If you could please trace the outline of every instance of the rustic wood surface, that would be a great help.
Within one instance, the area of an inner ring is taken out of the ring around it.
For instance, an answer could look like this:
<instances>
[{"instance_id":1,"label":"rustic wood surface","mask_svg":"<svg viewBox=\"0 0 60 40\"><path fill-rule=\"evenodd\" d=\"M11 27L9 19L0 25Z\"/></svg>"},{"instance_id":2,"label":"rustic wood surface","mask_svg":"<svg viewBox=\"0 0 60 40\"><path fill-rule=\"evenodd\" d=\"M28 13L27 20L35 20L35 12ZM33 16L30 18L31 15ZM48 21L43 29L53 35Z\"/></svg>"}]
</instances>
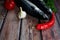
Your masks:
<instances>
[{"instance_id":1,"label":"rustic wood surface","mask_svg":"<svg viewBox=\"0 0 60 40\"><path fill-rule=\"evenodd\" d=\"M20 24L20 19L19 21L16 15L17 11L15 10L11 10L13 11L9 11L6 19L5 22L3 29L0 35L0 40L18 40L19 36L19 32ZM38 22L38 20L28 15L27 16L24 20L23 18L22 25L22 30L21 34L22 32L21 36L21 40L29 40L29 27L34 27L32 28L33 32L32 35L33 33L33 38L31 40L35 40L40 40L40 32L34 28L35 26ZM57 22L57 20L55 20L55 22L54 26L49 29L43 30L42 32L43 36L43 40L60 40L60 35L59 37L60 34L59 29L60 31L59 26Z\"/></svg>"},{"instance_id":2,"label":"rustic wood surface","mask_svg":"<svg viewBox=\"0 0 60 40\"><path fill-rule=\"evenodd\" d=\"M13 11L9 11L6 19L5 22L4 26L0 35L0 40L18 40L19 36L19 32L20 22L19 24L20 20L18 20L16 15L17 11L16 13L17 10L11 10ZM21 40L29 40L29 30L28 32L29 28L30 27L34 27L37 22L38 21L34 18L30 16L28 16L24 19L23 20L22 28L23 26L22 30L23 28L22 33ZM39 39L39 34L38 36L39 32L35 29L33 29L33 33L34 31L33 36L34 36L33 39L35 40ZM24 36L28 36L26 37L24 39ZM23 30L26 29L25 31ZM24 27L25 27L25 28L24 29ZM36 31L35 32L35 30L36 30ZM25 34L24 35L24 33L25 33Z\"/></svg>"},{"instance_id":3,"label":"rustic wood surface","mask_svg":"<svg viewBox=\"0 0 60 40\"><path fill-rule=\"evenodd\" d=\"M16 13L17 15L18 9L18 8L13 9L15 10L9 11L8 12L8 13L7 17L5 21L5 23L3 27L2 31L0 35L0 40L19 40L19 36L20 26L21 22L20 24L21 20L18 19ZM22 29L21 36L21 40L40 40L41 39L40 34L40 32L34 28L35 26L38 22L39 21L35 18L28 15L27 16L26 18L22 20ZM57 18L55 16L55 25L54 23L53 27L50 28L42 31L43 40L60 40L60 26L57 20L56 21ZM29 30L30 32L31 30L31 36L30 34L31 38L29 38ZM59 13L60 13L60 12L59 11ZM30 27L30 30L29 29Z\"/></svg>"}]
</instances>

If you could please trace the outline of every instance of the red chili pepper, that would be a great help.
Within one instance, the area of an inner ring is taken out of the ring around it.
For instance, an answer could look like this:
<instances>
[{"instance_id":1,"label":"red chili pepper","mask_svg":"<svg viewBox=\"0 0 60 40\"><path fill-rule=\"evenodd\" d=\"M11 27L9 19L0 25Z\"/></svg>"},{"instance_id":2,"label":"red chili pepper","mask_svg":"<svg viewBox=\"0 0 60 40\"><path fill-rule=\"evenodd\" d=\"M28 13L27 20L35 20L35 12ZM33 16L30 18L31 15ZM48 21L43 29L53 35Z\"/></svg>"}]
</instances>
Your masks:
<instances>
[{"instance_id":1,"label":"red chili pepper","mask_svg":"<svg viewBox=\"0 0 60 40\"><path fill-rule=\"evenodd\" d=\"M14 0L6 0L5 3L5 8L8 10L13 10L15 6L15 4Z\"/></svg>"},{"instance_id":2,"label":"red chili pepper","mask_svg":"<svg viewBox=\"0 0 60 40\"><path fill-rule=\"evenodd\" d=\"M38 30L42 30L47 29L53 26L54 22L55 22L54 13L52 13L52 17L51 18L48 22L41 24L37 24L36 30L37 29Z\"/></svg>"}]
</instances>

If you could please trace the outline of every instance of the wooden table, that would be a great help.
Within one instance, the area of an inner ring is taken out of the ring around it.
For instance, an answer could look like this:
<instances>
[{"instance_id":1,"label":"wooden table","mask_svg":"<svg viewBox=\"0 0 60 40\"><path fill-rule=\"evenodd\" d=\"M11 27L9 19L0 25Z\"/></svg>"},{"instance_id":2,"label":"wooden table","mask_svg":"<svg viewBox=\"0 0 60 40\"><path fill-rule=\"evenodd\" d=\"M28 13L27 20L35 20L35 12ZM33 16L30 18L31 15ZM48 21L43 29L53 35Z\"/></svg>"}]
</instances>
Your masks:
<instances>
[{"instance_id":1,"label":"wooden table","mask_svg":"<svg viewBox=\"0 0 60 40\"><path fill-rule=\"evenodd\" d=\"M15 8L14 10L11 11L8 11L8 13L2 30L0 35L0 40L18 40L19 38L20 25L21 23L20 23L20 20L18 20L17 15L16 15L18 11L18 8ZM29 16L28 14L26 18L22 20L22 32L21 32L21 40L40 40L42 38L40 37L40 32L34 28L36 24L38 23L38 20L36 18ZM60 28L57 22L57 20L55 20L55 23L54 26L49 29L47 29L42 31L43 40L60 40ZM31 38L29 39L29 27L34 27L32 28L33 31L31 31L32 32ZM32 35L33 35L33 38L32 38ZM32 38L32 39L31 38Z\"/></svg>"}]
</instances>

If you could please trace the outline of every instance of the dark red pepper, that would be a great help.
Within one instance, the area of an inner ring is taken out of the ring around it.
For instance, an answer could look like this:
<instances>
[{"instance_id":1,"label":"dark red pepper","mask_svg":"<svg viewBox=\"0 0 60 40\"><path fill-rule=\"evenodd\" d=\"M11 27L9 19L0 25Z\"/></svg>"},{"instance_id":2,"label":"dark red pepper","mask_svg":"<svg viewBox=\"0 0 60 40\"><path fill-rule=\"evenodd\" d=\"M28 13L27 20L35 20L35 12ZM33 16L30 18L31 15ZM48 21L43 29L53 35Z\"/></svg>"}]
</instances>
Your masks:
<instances>
[{"instance_id":1,"label":"dark red pepper","mask_svg":"<svg viewBox=\"0 0 60 40\"><path fill-rule=\"evenodd\" d=\"M38 30L42 30L47 29L53 26L54 22L55 22L54 13L52 13L52 17L51 18L48 22L41 24L37 24L36 30L37 29Z\"/></svg>"},{"instance_id":2,"label":"dark red pepper","mask_svg":"<svg viewBox=\"0 0 60 40\"><path fill-rule=\"evenodd\" d=\"M15 6L15 4L14 0L6 0L5 3L5 8L8 10L13 10Z\"/></svg>"}]
</instances>

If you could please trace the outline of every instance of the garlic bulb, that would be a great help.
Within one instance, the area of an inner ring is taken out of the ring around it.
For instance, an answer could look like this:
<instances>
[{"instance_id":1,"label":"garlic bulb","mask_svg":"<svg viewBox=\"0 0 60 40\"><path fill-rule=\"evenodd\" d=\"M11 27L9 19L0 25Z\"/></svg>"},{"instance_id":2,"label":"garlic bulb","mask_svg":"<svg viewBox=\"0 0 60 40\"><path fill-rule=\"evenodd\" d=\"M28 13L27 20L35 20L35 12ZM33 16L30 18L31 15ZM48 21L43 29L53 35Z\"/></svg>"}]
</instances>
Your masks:
<instances>
[{"instance_id":1,"label":"garlic bulb","mask_svg":"<svg viewBox=\"0 0 60 40\"><path fill-rule=\"evenodd\" d=\"M20 9L21 10L18 14L19 19L22 19L26 17L26 12L22 10L21 6Z\"/></svg>"}]
</instances>

